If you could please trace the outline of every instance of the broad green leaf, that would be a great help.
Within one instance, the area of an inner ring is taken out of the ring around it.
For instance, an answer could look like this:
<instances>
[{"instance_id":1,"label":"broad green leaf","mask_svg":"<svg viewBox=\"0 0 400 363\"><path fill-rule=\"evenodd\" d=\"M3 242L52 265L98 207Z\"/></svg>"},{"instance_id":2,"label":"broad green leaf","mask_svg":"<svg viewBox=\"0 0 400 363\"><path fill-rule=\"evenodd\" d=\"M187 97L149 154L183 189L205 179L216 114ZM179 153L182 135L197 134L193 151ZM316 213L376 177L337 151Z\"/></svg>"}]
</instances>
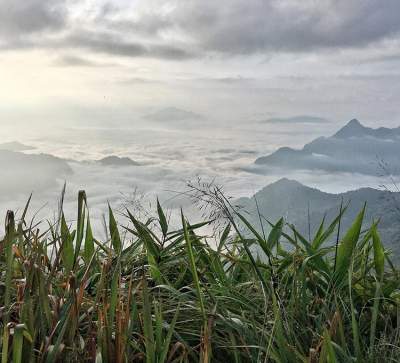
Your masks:
<instances>
[{"instance_id":1,"label":"broad green leaf","mask_svg":"<svg viewBox=\"0 0 400 363\"><path fill-rule=\"evenodd\" d=\"M162 349L159 361L159 363L163 363L166 362L168 352L170 348L170 345L172 337L177 321L180 309L180 304L179 304L176 309L172 322L169 324L168 331L167 335L164 340Z\"/></svg>"},{"instance_id":2,"label":"broad green leaf","mask_svg":"<svg viewBox=\"0 0 400 363\"><path fill-rule=\"evenodd\" d=\"M6 265L5 278L5 292L4 297L5 315L3 324L5 332L8 328L6 327L9 320L9 312L11 301L11 296L13 273L13 265L14 259L13 246L15 238L15 220L13 211L8 211L6 217L6 235L3 242L4 246L4 252Z\"/></svg>"},{"instance_id":3,"label":"broad green leaf","mask_svg":"<svg viewBox=\"0 0 400 363\"><path fill-rule=\"evenodd\" d=\"M358 215L353 223L349 229L346 233L339 245L336 259L336 270L335 272L336 282L340 283L343 277L344 277L350 266L352 256L356 246L359 239L361 229L364 217L366 207L364 206L362 210Z\"/></svg>"},{"instance_id":4,"label":"broad green leaf","mask_svg":"<svg viewBox=\"0 0 400 363\"><path fill-rule=\"evenodd\" d=\"M340 207L340 212L328 227L325 231L320 234L318 232L318 237L316 236L313 241L312 246L314 249L318 249L333 233L335 231L336 227L343 216L348 207L348 205L344 206L346 207Z\"/></svg>"},{"instance_id":5,"label":"broad green leaf","mask_svg":"<svg viewBox=\"0 0 400 363\"><path fill-rule=\"evenodd\" d=\"M91 225L89 216L87 217L86 232L84 246L84 258L86 265L88 265L95 251L94 244L94 240Z\"/></svg>"},{"instance_id":6,"label":"broad green leaf","mask_svg":"<svg viewBox=\"0 0 400 363\"><path fill-rule=\"evenodd\" d=\"M339 362L336 356L334 348L328 331L326 330L325 329L324 335L324 339L319 361L321 363L337 363Z\"/></svg>"},{"instance_id":7,"label":"broad green leaf","mask_svg":"<svg viewBox=\"0 0 400 363\"><path fill-rule=\"evenodd\" d=\"M154 331L152 319L152 301L150 300L150 296L146 279L144 277L143 282L143 286L142 290L143 298L143 331L145 340L146 352L146 363L156 363L156 358L155 351L156 351L154 335Z\"/></svg>"},{"instance_id":8,"label":"broad green leaf","mask_svg":"<svg viewBox=\"0 0 400 363\"><path fill-rule=\"evenodd\" d=\"M68 274L71 270L72 270L74 262L74 255L73 236L70 232L65 219L64 213L62 213L61 228L62 253L62 259L64 263L65 268Z\"/></svg>"},{"instance_id":9,"label":"broad green leaf","mask_svg":"<svg viewBox=\"0 0 400 363\"><path fill-rule=\"evenodd\" d=\"M271 251L275 245L277 245L282 234L282 230L284 223L284 221L282 217L273 227L271 231L268 236L267 241L267 245L269 250Z\"/></svg>"},{"instance_id":10,"label":"broad green leaf","mask_svg":"<svg viewBox=\"0 0 400 363\"><path fill-rule=\"evenodd\" d=\"M206 324L207 318L203 299L203 295L201 289L197 271L196 263L192 246L191 238L188 231L187 224L181 209L181 217L184 234L185 239L187 247L187 251L191 268L194 283L199 301L200 309L203 319L204 324Z\"/></svg>"},{"instance_id":11,"label":"broad green leaf","mask_svg":"<svg viewBox=\"0 0 400 363\"><path fill-rule=\"evenodd\" d=\"M23 333L25 329L26 329L25 324L17 324L14 329L13 344L13 358L12 362L15 363L21 363L22 361L23 338Z\"/></svg>"},{"instance_id":12,"label":"broad green leaf","mask_svg":"<svg viewBox=\"0 0 400 363\"><path fill-rule=\"evenodd\" d=\"M159 202L158 197L157 200L157 208L159 220L160 226L164 237L167 235L168 231L168 224L163 210Z\"/></svg>"},{"instance_id":13,"label":"broad green leaf","mask_svg":"<svg viewBox=\"0 0 400 363\"><path fill-rule=\"evenodd\" d=\"M84 233L85 221L85 216L86 196L85 191L81 190L78 194L78 209L77 224L76 235L75 246L74 265L77 263L81 248Z\"/></svg>"},{"instance_id":14,"label":"broad green leaf","mask_svg":"<svg viewBox=\"0 0 400 363\"><path fill-rule=\"evenodd\" d=\"M111 239L111 243L116 254L119 254L121 251L122 245L119 232L118 230L118 226L111 208L109 204L109 227Z\"/></svg>"},{"instance_id":15,"label":"broad green leaf","mask_svg":"<svg viewBox=\"0 0 400 363\"><path fill-rule=\"evenodd\" d=\"M128 211L127 211L129 217L133 223L136 229L138 237L142 240L146 248L154 257L156 259L158 258L160 253L159 249L148 230L147 227L140 222Z\"/></svg>"},{"instance_id":16,"label":"broad green leaf","mask_svg":"<svg viewBox=\"0 0 400 363\"><path fill-rule=\"evenodd\" d=\"M312 246L315 250L315 246L319 241L323 233L324 227L326 216L325 214L324 216L317 231L312 243Z\"/></svg>"},{"instance_id":17,"label":"broad green leaf","mask_svg":"<svg viewBox=\"0 0 400 363\"><path fill-rule=\"evenodd\" d=\"M115 316L118 299L119 287L119 282L121 270L120 265L121 255L119 255L116 262L112 276L111 283L110 299L109 320L110 325L112 326L114 322L114 318Z\"/></svg>"},{"instance_id":18,"label":"broad green leaf","mask_svg":"<svg viewBox=\"0 0 400 363\"><path fill-rule=\"evenodd\" d=\"M228 223L223 232L220 238L220 242L219 240L217 251L218 253L221 252L229 235L231 229L231 225L232 224Z\"/></svg>"},{"instance_id":19,"label":"broad green leaf","mask_svg":"<svg viewBox=\"0 0 400 363\"><path fill-rule=\"evenodd\" d=\"M267 256L271 256L272 253L270 248L269 247L267 242L257 231L244 216L239 213L237 213L237 215L245 225L253 234L256 238L259 244L263 251Z\"/></svg>"},{"instance_id":20,"label":"broad green leaf","mask_svg":"<svg viewBox=\"0 0 400 363\"><path fill-rule=\"evenodd\" d=\"M377 230L376 225L371 226L372 232L373 245L374 255L374 263L376 274L379 281L382 277L384 272L384 267L385 255L384 250L379 234Z\"/></svg>"}]
</instances>

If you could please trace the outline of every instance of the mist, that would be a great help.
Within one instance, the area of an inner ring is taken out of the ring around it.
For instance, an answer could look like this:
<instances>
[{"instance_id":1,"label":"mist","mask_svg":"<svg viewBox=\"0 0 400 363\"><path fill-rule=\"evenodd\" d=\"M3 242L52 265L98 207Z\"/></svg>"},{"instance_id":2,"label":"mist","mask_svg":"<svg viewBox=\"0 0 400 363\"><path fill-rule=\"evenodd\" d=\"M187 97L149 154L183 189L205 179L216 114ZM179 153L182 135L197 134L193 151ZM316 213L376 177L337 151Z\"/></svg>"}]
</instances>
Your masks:
<instances>
[{"instance_id":1,"label":"mist","mask_svg":"<svg viewBox=\"0 0 400 363\"><path fill-rule=\"evenodd\" d=\"M271 154L280 147L301 148L319 136L330 136L355 116L365 125L394 127L400 125L399 98L399 34L397 1L390 1L382 8L371 2L324 2L320 4L252 0L245 3L238 0L228 3L166 1L127 2L123 1L29 1L18 3L6 0L0 4L0 137L3 142L19 142L34 147L21 153L39 155L37 160L53 157L57 158L59 166L31 163L30 159L18 156L0 158L1 167L7 171L1 182L1 209L21 209L32 191L32 208L36 210L44 206L42 216L56 214L58 198L65 182L68 188L65 203L66 213L71 210L78 190L86 189L96 219L100 220L108 202L121 208L132 193L145 194L148 201L158 197L176 209L184 200L179 194L190 179L200 177L219 182L232 197L250 196L267 184L283 176L293 178L326 191L337 192L364 186L377 187L385 182L379 175L299 170L285 170L261 174L252 170L255 159ZM103 166L97 161L108 156L129 157L136 166ZM298 24L291 19L303 19Z\"/></svg>"}]
</instances>

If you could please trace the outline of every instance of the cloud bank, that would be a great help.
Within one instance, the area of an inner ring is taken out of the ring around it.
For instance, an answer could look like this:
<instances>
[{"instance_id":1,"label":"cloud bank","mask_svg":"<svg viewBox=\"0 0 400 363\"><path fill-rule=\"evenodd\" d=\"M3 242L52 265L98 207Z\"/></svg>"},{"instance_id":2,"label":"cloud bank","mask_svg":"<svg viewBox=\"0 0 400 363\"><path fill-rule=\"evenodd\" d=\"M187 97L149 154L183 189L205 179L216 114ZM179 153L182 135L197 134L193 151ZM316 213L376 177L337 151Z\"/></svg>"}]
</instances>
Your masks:
<instances>
[{"instance_id":1,"label":"cloud bank","mask_svg":"<svg viewBox=\"0 0 400 363\"><path fill-rule=\"evenodd\" d=\"M342 48L360 48L386 41L399 41L400 22L397 15L400 11L400 3L395 0L386 0L382 3L374 1L328 1L254 0L194 1L180 0L135 2L131 4L124 1L94 3L87 1L77 2L69 0L29 0L23 1L3 0L0 5L0 24L2 49L8 49L29 47L44 48L84 49L89 52L132 57L148 57L162 59L184 60L214 54L225 56L283 52L306 52Z\"/></svg>"}]
</instances>

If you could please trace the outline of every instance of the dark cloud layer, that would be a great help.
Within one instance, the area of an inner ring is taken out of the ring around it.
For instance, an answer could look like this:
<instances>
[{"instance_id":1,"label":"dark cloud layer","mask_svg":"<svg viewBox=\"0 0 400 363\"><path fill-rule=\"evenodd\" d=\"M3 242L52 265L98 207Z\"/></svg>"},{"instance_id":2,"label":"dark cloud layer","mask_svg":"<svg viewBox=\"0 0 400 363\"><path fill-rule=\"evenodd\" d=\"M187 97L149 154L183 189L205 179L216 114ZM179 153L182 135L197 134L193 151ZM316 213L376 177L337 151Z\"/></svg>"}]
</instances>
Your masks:
<instances>
[{"instance_id":1,"label":"dark cloud layer","mask_svg":"<svg viewBox=\"0 0 400 363\"><path fill-rule=\"evenodd\" d=\"M299 52L319 49L345 47L360 47L389 38L397 37L400 30L398 15L400 11L400 3L395 0L385 0L381 2L369 0L345 1L279 1L251 0L209 1L175 1L173 10L166 14L160 14L155 11L135 21L112 22L114 26L150 35L156 37L164 31L176 31L191 37L192 43L204 52L210 51L219 53L240 54L275 52Z\"/></svg>"},{"instance_id":2,"label":"dark cloud layer","mask_svg":"<svg viewBox=\"0 0 400 363\"><path fill-rule=\"evenodd\" d=\"M130 57L145 57L180 60L212 54L245 55L260 53L264 54L278 52L301 52L337 48L359 48L389 39L398 39L400 24L398 15L400 11L400 2L396 0L375 1L371 0L308 1L274 0L187 1L177 0L166 2L151 1L144 12L138 12L134 18L125 9L110 2L97 12L95 19L91 18L69 21L68 14L69 4L68 0L26 0L22 1L4 0L0 4L0 47L4 49L33 47L42 48L58 46L69 48L74 47L91 52ZM79 30L81 25L91 29L91 32ZM162 10L169 5L170 11ZM165 34L176 34L167 38Z\"/></svg>"},{"instance_id":3,"label":"dark cloud layer","mask_svg":"<svg viewBox=\"0 0 400 363\"><path fill-rule=\"evenodd\" d=\"M311 2L250 0L245 2L241 1L234 1L233 5L218 9L214 9L208 13L200 6L194 11L188 13L193 15L194 19L187 17L183 23L185 27L190 28L190 24L199 24L197 30L201 37L200 41L207 47L218 52L246 54L254 52L285 51L293 52L313 50L323 48L350 47L358 47L367 45L398 34L400 27L398 16L400 12L400 2L391 0L382 2L370 1L331 1Z\"/></svg>"},{"instance_id":4,"label":"dark cloud layer","mask_svg":"<svg viewBox=\"0 0 400 363\"><path fill-rule=\"evenodd\" d=\"M96 52L110 54L121 56L136 57L150 57L166 59L182 59L191 58L192 54L185 50L174 46L175 45L153 44L144 44L140 42L122 39L120 35L105 32L101 33L87 32L81 31L67 38L64 44L67 47L73 47L87 49L93 52Z\"/></svg>"},{"instance_id":5,"label":"dark cloud layer","mask_svg":"<svg viewBox=\"0 0 400 363\"><path fill-rule=\"evenodd\" d=\"M66 26L67 8L64 0L25 0L21 1L15 0L2 0L0 3L0 40L2 37L4 42L13 39L31 35L39 32L60 30Z\"/></svg>"},{"instance_id":6,"label":"dark cloud layer","mask_svg":"<svg viewBox=\"0 0 400 363\"><path fill-rule=\"evenodd\" d=\"M56 66L65 67L95 67L99 66L98 64L87 59L80 57L72 55L65 55L55 60L53 64Z\"/></svg>"}]
</instances>

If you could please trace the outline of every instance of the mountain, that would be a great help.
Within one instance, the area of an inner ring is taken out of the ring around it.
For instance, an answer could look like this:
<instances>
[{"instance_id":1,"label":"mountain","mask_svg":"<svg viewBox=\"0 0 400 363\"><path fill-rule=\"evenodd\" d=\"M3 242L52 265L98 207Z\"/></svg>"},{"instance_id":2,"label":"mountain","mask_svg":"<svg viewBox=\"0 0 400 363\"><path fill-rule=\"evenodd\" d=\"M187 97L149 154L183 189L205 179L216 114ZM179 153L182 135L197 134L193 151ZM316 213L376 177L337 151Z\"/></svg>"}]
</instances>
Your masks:
<instances>
[{"instance_id":1,"label":"mountain","mask_svg":"<svg viewBox=\"0 0 400 363\"><path fill-rule=\"evenodd\" d=\"M346 172L359 173L369 175L376 175L382 173L382 165L386 164L392 174L400 175L400 158L398 158L400 151L400 128L386 128L382 127L375 129L363 126L358 120L353 119L331 137L321 137L314 140L307 144L300 150L287 147L284 147L267 156L259 157L255 162L256 168L252 171L263 173L267 173L276 168L295 170L321 170L331 172Z\"/></svg>"},{"instance_id":2,"label":"mountain","mask_svg":"<svg viewBox=\"0 0 400 363\"><path fill-rule=\"evenodd\" d=\"M391 139L396 138L400 136L400 127L396 128L388 128L382 127L375 129L363 126L357 119L353 119L350 121L333 136L337 138L345 139L353 137L363 137L368 136L380 139Z\"/></svg>"},{"instance_id":3,"label":"mountain","mask_svg":"<svg viewBox=\"0 0 400 363\"><path fill-rule=\"evenodd\" d=\"M370 188L365 188L338 194L327 193L304 185L296 181L285 179L281 179L267 186L255 194L253 198L240 198L235 204L240 205L247 213L245 215L253 225L260 226L257 210L254 198L256 198L261 215L270 221L275 222L283 216L286 222L294 225L303 235L308 237L308 227L310 223L311 236L315 233L326 214L326 226L338 215L342 200L344 204L350 203L342 219L342 232L347 230L366 202L367 204L364 226L370 225L372 221L380 218L379 229L383 243L389 248L393 250L394 255L400 258L400 193L378 190ZM263 227L268 229L267 222Z\"/></svg>"},{"instance_id":4,"label":"mountain","mask_svg":"<svg viewBox=\"0 0 400 363\"><path fill-rule=\"evenodd\" d=\"M36 192L46 190L57 185L57 179L62 179L71 174L72 170L66 160L47 154L27 154L20 152L5 150L0 150L0 169L3 171L0 179L0 188L2 192L0 199L15 194L25 194L33 191Z\"/></svg>"},{"instance_id":5,"label":"mountain","mask_svg":"<svg viewBox=\"0 0 400 363\"><path fill-rule=\"evenodd\" d=\"M35 149L34 147L20 143L21 142L12 141L14 142L1 143L0 146L0 150L19 151L26 151Z\"/></svg>"},{"instance_id":6,"label":"mountain","mask_svg":"<svg viewBox=\"0 0 400 363\"><path fill-rule=\"evenodd\" d=\"M106 166L136 166L141 165L128 157L120 157L112 155L113 156L108 156L102 159L98 160L99 163Z\"/></svg>"}]
</instances>

